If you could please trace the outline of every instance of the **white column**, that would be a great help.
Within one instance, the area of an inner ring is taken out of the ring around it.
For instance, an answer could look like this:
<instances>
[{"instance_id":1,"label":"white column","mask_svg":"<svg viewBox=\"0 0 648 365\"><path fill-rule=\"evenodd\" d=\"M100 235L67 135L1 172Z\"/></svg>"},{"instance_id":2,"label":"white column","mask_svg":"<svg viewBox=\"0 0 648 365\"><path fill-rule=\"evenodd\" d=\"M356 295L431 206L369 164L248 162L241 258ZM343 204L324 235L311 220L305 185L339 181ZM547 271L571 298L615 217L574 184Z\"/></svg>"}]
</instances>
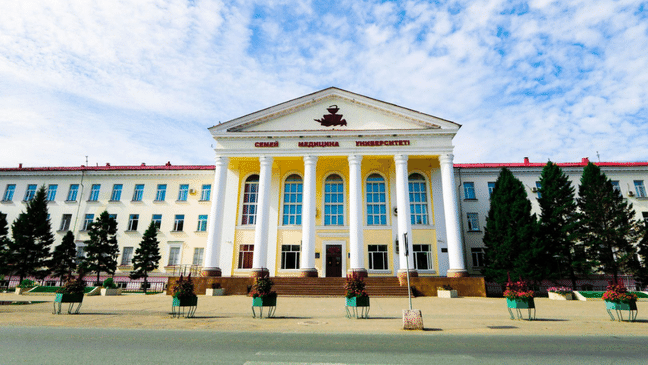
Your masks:
<instances>
[{"instance_id":1,"label":"white column","mask_svg":"<svg viewBox=\"0 0 648 365\"><path fill-rule=\"evenodd\" d=\"M348 156L349 166L349 219L350 273L355 272L365 277L367 272L364 266L364 251L362 209L362 189L361 166L362 156L356 155L352 155Z\"/></svg>"},{"instance_id":2,"label":"white column","mask_svg":"<svg viewBox=\"0 0 648 365\"><path fill-rule=\"evenodd\" d=\"M219 263L220 244L222 236L222 225L224 216L223 214L225 197L226 180L229 158L220 156L215 160L215 171L214 182L212 192L212 201L205 254L206 260L202 272L202 276L221 276L220 261Z\"/></svg>"},{"instance_id":3,"label":"white column","mask_svg":"<svg viewBox=\"0 0 648 365\"><path fill-rule=\"evenodd\" d=\"M396 171L396 187L397 209L398 238L399 244L399 273L406 273L408 266L411 273L417 272L414 268L411 222L410 202L409 198L408 175L408 155L394 155ZM404 234L407 234L407 249L410 256L404 256L406 251Z\"/></svg>"},{"instance_id":4,"label":"white column","mask_svg":"<svg viewBox=\"0 0 648 365\"><path fill-rule=\"evenodd\" d=\"M316 174L317 156L304 156L304 174L303 197L302 222L301 266L301 277L317 277L318 273L315 267L315 227L316 205Z\"/></svg>"},{"instance_id":5,"label":"white column","mask_svg":"<svg viewBox=\"0 0 648 365\"><path fill-rule=\"evenodd\" d=\"M469 275L465 267L464 254L459 221L457 194L455 184L453 164L453 154L449 154L439 156L441 171L443 197L446 227L449 264L448 276L460 277Z\"/></svg>"},{"instance_id":6,"label":"white column","mask_svg":"<svg viewBox=\"0 0 648 365\"><path fill-rule=\"evenodd\" d=\"M259 186L259 190L257 206L253 261L252 276L258 276L268 272L266 266L269 214L269 201L272 165L273 158L268 156L261 156L259 159L260 163Z\"/></svg>"}]
</instances>

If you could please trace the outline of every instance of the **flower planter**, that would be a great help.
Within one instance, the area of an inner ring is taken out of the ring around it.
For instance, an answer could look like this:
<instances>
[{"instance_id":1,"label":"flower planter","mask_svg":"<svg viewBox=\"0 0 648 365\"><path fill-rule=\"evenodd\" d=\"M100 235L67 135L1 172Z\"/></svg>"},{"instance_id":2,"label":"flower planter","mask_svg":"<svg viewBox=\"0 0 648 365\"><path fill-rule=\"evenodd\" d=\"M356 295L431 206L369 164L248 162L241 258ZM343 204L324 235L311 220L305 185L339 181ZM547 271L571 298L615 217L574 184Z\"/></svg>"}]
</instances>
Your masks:
<instances>
[{"instance_id":1,"label":"flower planter","mask_svg":"<svg viewBox=\"0 0 648 365\"><path fill-rule=\"evenodd\" d=\"M638 312L636 302L625 303L608 301L606 299L605 303L607 311L612 321L616 320L620 321L624 321L623 312L621 311L628 311L628 321L635 322ZM612 313L613 309L616 313L616 319Z\"/></svg>"},{"instance_id":2,"label":"flower planter","mask_svg":"<svg viewBox=\"0 0 648 365\"><path fill-rule=\"evenodd\" d=\"M122 289L120 288L102 288L100 289L101 293L101 296L114 296L121 295L122 293Z\"/></svg>"},{"instance_id":3,"label":"flower planter","mask_svg":"<svg viewBox=\"0 0 648 365\"><path fill-rule=\"evenodd\" d=\"M345 317L350 318L364 319L368 318L368 314L370 309L370 296L361 296L359 297L347 297L345 307L347 315Z\"/></svg>"},{"instance_id":4,"label":"flower planter","mask_svg":"<svg viewBox=\"0 0 648 365\"><path fill-rule=\"evenodd\" d=\"M15 294L19 295L23 295L21 294L26 293L32 289L33 289L33 287L27 288L22 288L16 287L15 290Z\"/></svg>"},{"instance_id":5,"label":"flower planter","mask_svg":"<svg viewBox=\"0 0 648 365\"><path fill-rule=\"evenodd\" d=\"M573 294L571 293L566 293L564 294L552 292L548 292L548 296L550 300L573 300Z\"/></svg>"},{"instance_id":6,"label":"flower planter","mask_svg":"<svg viewBox=\"0 0 648 365\"><path fill-rule=\"evenodd\" d=\"M514 308L517 314L517 319L522 320L522 316L521 309L528 309L528 319L530 320L535 319L535 304L533 298L525 299L518 298L512 299L507 298L507 306L511 319L516 319L516 318L512 310Z\"/></svg>"},{"instance_id":7,"label":"flower planter","mask_svg":"<svg viewBox=\"0 0 648 365\"><path fill-rule=\"evenodd\" d=\"M225 289L223 288L215 289L210 288L206 289L206 296L223 296L225 293Z\"/></svg>"},{"instance_id":8,"label":"flower planter","mask_svg":"<svg viewBox=\"0 0 648 365\"><path fill-rule=\"evenodd\" d=\"M437 290L437 296L440 298L458 298L458 295L457 290Z\"/></svg>"},{"instance_id":9,"label":"flower planter","mask_svg":"<svg viewBox=\"0 0 648 365\"><path fill-rule=\"evenodd\" d=\"M264 297L257 297L253 298L252 302L252 306L253 318L256 318L257 316L255 308L259 308L259 313L258 317L263 319L263 308L267 306L268 310L267 317L274 317L276 309L277 296L268 296Z\"/></svg>"},{"instance_id":10,"label":"flower planter","mask_svg":"<svg viewBox=\"0 0 648 365\"><path fill-rule=\"evenodd\" d=\"M194 317L197 309L198 296L192 297L173 297L172 306L172 316L175 318L185 317L186 318L190 318Z\"/></svg>"},{"instance_id":11,"label":"flower planter","mask_svg":"<svg viewBox=\"0 0 648 365\"><path fill-rule=\"evenodd\" d=\"M73 294L57 293L53 305L54 307L53 314L60 314L61 312L62 303L69 303L68 314L78 314L80 310L82 303L84 295L83 293L79 294ZM74 308L76 304L76 309Z\"/></svg>"}]
</instances>

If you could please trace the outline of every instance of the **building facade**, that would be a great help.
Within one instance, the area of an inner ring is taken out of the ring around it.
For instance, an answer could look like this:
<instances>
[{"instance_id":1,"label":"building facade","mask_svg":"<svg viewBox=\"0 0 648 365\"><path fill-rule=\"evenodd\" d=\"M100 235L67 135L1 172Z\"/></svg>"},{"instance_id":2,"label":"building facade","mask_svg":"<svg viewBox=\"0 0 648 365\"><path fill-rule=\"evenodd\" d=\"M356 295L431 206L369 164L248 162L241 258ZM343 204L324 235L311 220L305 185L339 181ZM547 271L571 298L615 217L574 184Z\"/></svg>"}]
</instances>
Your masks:
<instances>
[{"instance_id":1,"label":"building facade","mask_svg":"<svg viewBox=\"0 0 648 365\"><path fill-rule=\"evenodd\" d=\"M526 185L536 213L538 209L534 191L544 163L496 164L453 164L453 138L460 127L457 123L331 87L209 128L215 142L215 165L205 166L109 166L23 168L0 168L0 210L11 224L42 184L48 189L50 219L58 244L68 229L75 234L79 255L83 254L88 224L105 209L118 220L119 274L132 270L131 260L151 220L157 225L162 257L158 271L162 275L190 266L206 276L254 276L267 271L272 276L306 276L337 277L353 272L373 276L397 276L409 269L414 276L452 276L479 275L483 262L483 229L489 206L489 195L501 167L507 166ZM640 216L648 216L648 200L643 182L648 163L599 163L602 168L631 202ZM559 164L577 186L587 160L579 163Z\"/></svg>"}]
</instances>

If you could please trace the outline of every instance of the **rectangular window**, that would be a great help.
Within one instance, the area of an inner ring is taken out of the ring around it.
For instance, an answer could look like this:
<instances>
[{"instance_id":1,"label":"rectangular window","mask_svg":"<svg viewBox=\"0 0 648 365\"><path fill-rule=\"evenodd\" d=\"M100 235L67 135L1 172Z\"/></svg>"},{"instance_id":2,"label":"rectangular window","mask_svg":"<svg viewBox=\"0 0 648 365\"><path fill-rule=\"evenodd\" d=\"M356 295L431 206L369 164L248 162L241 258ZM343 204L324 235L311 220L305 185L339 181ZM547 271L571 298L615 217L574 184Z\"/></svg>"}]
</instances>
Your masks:
<instances>
[{"instance_id":1,"label":"rectangular window","mask_svg":"<svg viewBox=\"0 0 648 365\"><path fill-rule=\"evenodd\" d=\"M472 260L473 267L484 267L485 252L483 248L471 248Z\"/></svg>"},{"instance_id":2,"label":"rectangular window","mask_svg":"<svg viewBox=\"0 0 648 365\"><path fill-rule=\"evenodd\" d=\"M536 186L537 198L540 199L541 197L541 186L542 186L540 182L538 181L537 180L535 184Z\"/></svg>"},{"instance_id":3,"label":"rectangular window","mask_svg":"<svg viewBox=\"0 0 648 365\"><path fill-rule=\"evenodd\" d=\"M468 231L480 231L480 229L478 213L467 213Z\"/></svg>"},{"instance_id":4,"label":"rectangular window","mask_svg":"<svg viewBox=\"0 0 648 365\"><path fill-rule=\"evenodd\" d=\"M85 214L85 215L81 231L87 231L90 227L94 219L94 214Z\"/></svg>"},{"instance_id":5,"label":"rectangular window","mask_svg":"<svg viewBox=\"0 0 648 365\"><path fill-rule=\"evenodd\" d=\"M152 220L155 225L159 231L160 227L161 228L162 215L160 214L153 214L152 216Z\"/></svg>"},{"instance_id":6,"label":"rectangular window","mask_svg":"<svg viewBox=\"0 0 648 365\"><path fill-rule=\"evenodd\" d=\"M117 214L109 214L109 218L114 219L116 222L117 218Z\"/></svg>"},{"instance_id":7,"label":"rectangular window","mask_svg":"<svg viewBox=\"0 0 648 365\"><path fill-rule=\"evenodd\" d=\"M78 265L81 261L82 262L86 255L85 254L85 246L83 245L78 245L76 248L76 262Z\"/></svg>"},{"instance_id":8,"label":"rectangular window","mask_svg":"<svg viewBox=\"0 0 648 365\"><path fill-rule=\"evenodd\" d=\"M6 187L3 197L3 201L8 202L13 200L13 198L15 190L16 185L14 184L8 184Z\"/></svg>"},{"instance_id":9,"label":"rectangular window","mask_svg":"<svg viewBox=\"0 0 648 365\"><path fill-rule=\"evenodd\" d=\"M618 192L621 192L620 185L619 181L611 181L612 185L614 190Z\"/></svg>"},{"instance_id":10,"label":"rectangular window","mask_svg":"<svg viewBox=\"0 0 648 365\"><path fill-rule=\"evenodd\" d=\"M428 216L427 193L426 182L422 175L417 174L410 175L408 184L409 186L410 211L411 217L411 225L428 225Z\"/></svg>"},{"instance_id":11,"label":"rectangular window","mask_svg":"<svg viewBox=\"0 0 648 365\"><path fill-rule=\"evenodd\" d=\"M386 203L386 191L384 179L381 175L373 174L367 178L366 185L367 222L367 225L386 225L387 208Z\"/></svg>"},{"instance_id":12,"label":"rectangular window","mask_svg":"<svg viewBox=\"0 0 648 365\"><path fill-rule=\"evenodd\" d=\"M636 196L639 198L643 198L646 197L646 192L643 180L635 180L634 183L636 192Z\"/></svg>"},{"instance_id":13,"label":"rectangular window","mask_svg":"<svg viewBox=\"0 0 648 365\"><path fill-rule=\"evenodd\" d=\"M158 201L163 201L165 200L166 190L166 184L158 184L157 187L156 197L155 200Z\"/></svg>"},{"instance_id":14,"label":"rectangular window","mask_svg":"<svg viewBox=\"0 0 648 365\"><path fill-rule=\"evenodd\" d=\"M78 192L79 188L79 185L77 184L71 184L68 192L67 201L76 201L77 199Z\"/></svg>"},{"instance_id":15,"label":"rectangular window","mask_svg":"<svg viewBox=\"0 0 648 365\"><path fill-rule=\"evenodd\" d=\"M56 197L57 189L58 185L56 184L50 184L48 187L47 196L47 200L50 201L54 201Z\"/></svg>"},{"instance_id":16,"label":"rectangular window","mask_svg":"<svg viewBox=\"0 0 648 365\"><path fill-rule=\"evenodd\" d=\"M128 227L127 230L130 231L136 231L138 227L139 215L140 214L130 214L129 217Z\"/></svg>"},{"instance_id":17,"label":"rectangular window","mask_svg":"<svg viewBox=\"0 0 648 365\"><path fill-rule=\"evenodd\" d=\"M415 269L420 270L432 270L431 245L427 244L413 244L413 250L414 258L413 256L414 261Z\"/></svg>"},{"instance_id":18,"label":"rectangular window","mask_svg":"<svg viewBox=\"0 0 648 365\"><path fill-rule=\"evenodd\" d=\"M488 182L488 187L489 197L491 197L494 189L495 187L495 182Z\"/></svg>"},{"instance_id":19,"label":"rectangular window","mask_svg":"<svg viewBox=\"0 0 648 365\"><path fill-rule=\"evenodd\" d=\"M170 247L169 254L168 266L175 266L179 265L180 261L180 247Z\"/></svg>"},{"instance_id":20,"label":"rectangular window","mask_svg":"<svg viewBox=\"0 0 648 365\"><path fill-rule=\"evenodd\" d=\"M331 175L326 180L325 185L324 208L324 225L328 226L330 225L334 226L337 225L339 226L344 225L344 189L343 180L337 175Z\"/></svg>"},{"instance_id":21,"label":"rectangular window","mask_svg":"<svg viewBox=\"0 0 648 365\"><path fill-rule=\"evenodd\" d=\"M248 244L246 245L241 245L239 251L238 269L251 269L253 264L253 258L254 244Z\"/></svg>"},{"instance_id":22,"label":"rectangular window","mask_svg":"<svg viewBox=\"0 0 648 365\"><path fill-rule=\"evenodd\" d=\"M208 215L200 215L199 214L198 219L197 231L206 231L207 227L208 219Z\"/></svg>"},{"instance_id":23,"label":"rectangular window","mask_svg":"<svg viewBox=\"0 0 648 365\"><path fill-rule=\"evenodd\" d=\"M463 183L464 187L464 199L469 200L475 200L476 198L474 184L474 182L465 182Z\"/></svg>"},{"instance_id":24,"label":"rectangular window","mask_svg":"<svg viewBox=\"0 0 648 365\"><path fill-rule=\"evenodd\" d=\"M300 269L300 245L282 245L282 253L281 251L282 258L281 265L281 269Z\"/></svg>"},{"instance_id":25,"label":"rectangular window","mask_svg":"<svg viewBox=\"0 0 648 365\"><path fill-rule=\"evenodd\" d=\"M174 223L174 227L173 231L183 231L184 221L184 215L175 215Z\"/></svg>"},{"instance_id":26,"label":"rectangular window","mask_svg":"<svg viewBox=\"0 0 648 365\"><path fill-rule=\"evenodd\" d=\"M72 214L63 214L62 216L61 223L59 229L59 231L68 231L71 223Z\"/></svg>"},{"instance_id":27,"label":"rectangular window","mask_svg":"<svg viewBox=\"0 0 648 365\"><path fill-rule=\"evenodd\" d=\"M258 194L258 190L259 182L258 175L252 175L246 180L244 188L244 194L243 203L242 216L241 225L254 225L256 221L256 213Z\"/></svg>"},{"instance_id":28,"label":"rectangular window","mask_svg":"<svg viewBox=\"0 0 648 365\"><path fill-rule=\"evenodd\" d=\"M133 247L124 247L123 250L122 256L121 265L125 266L129 266L132 265Z\"/></svg>"},{"instance_id":29,"label":"rectangular window","mask_svg":"<svg viewBox=\"0 0 648 365\"><path fill-rule=\"evenodd\" d=\"M205 248L194 248L194 251L192 265L198 266L202 266L203 261L204 249Z\"/></svg>"},{"instance_id":30,"label":"rectangular window","mask_svg":"<svg viewBox=\"0 0 648 365\"><path fill-rule=\"evenodd\" d=\"M202 186L201 196L200 200L203 201L208 201L210 200L211 190L211 184L205 184L203 185Z\"/></svg>"},{"instance_id":31,"label":"rectangular window","mask_svg":"<svg viewBox=\"0 0 648 365\"><path fill-rule=\"evenodd\" d=\"M32 200L36 192L37 186L38 185L33 184L29 184L25 193L24 199L22 200L27 201L28 201Z\"/></svg>"},{"instance_id":32,"label":"rectangular window","mask_svg":"<svg viewBox=\"0 0 648 365\"><path fill-rule=\"evenodd\" d=\"M92 184L90 194L88 201L97 201L99 197L100 189L101 185L99 184Z\"/></svg>"},{"instance_id":33,"label":"rectangular window","mask_svg":"<svg viewBox=\"0 0 648 365\"><path fill-rule=\"evenodd\" d=\"M187 184L181 184L179 187L178 201L186 201L188 196L189 189L189 185Z\"/></svg>"},{"instance_id":34,"label":"rectangular window","mask_svg":"<svg viewBox=\"0 0 648 365\"><path fill-rule=\"evenodd\" d=\"M368 245L369 267L370 270L388 270L388 258L387 245Z\"/></svg>"},{"instance_id":35,"label":"rectangular window","mask_svg":"<svg viewBox=\"0 0 648 365\"><path fill-rule=\"evenodd\" d=\"M122 184L115 184L114 183L113 188L111 195L111 201L120 201L121 197L122 190L123 186Z\"/></svg>"},{"instance_id":36,"label":"rectangular window","mask_svg":"<svg viewBox=\"0 0 648 365\"><path fill-rule=\"evenodd\" d=\"M144 184L136 184L134 190L132 201L142 201L144 189Z\"/></svg>"},{"instance_id":37,"label":"rectangular window","mask_svg":"<svg viewBox=\"0 0 648 365\"><path fill-rule=\"evenodd\" d=\"M301 225L302 209L302 196L303 184L301 178L295 174L286 179L284 187L283 221L282 225Z\"/></svg>"}]
</instances>

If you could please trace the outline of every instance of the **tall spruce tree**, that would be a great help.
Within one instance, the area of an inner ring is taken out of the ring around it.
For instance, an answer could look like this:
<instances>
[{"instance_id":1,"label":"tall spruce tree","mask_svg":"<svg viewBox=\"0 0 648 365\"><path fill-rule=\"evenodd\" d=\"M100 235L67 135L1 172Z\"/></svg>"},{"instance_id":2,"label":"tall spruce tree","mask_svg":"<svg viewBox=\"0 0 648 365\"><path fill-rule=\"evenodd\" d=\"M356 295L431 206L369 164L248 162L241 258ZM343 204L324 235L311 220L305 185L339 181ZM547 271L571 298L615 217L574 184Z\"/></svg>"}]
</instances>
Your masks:
<instances>
[{"instance_id":1,"label":"tall spruce tree","mask_svg":"<svg viewBox=\"0 0 648 365\"><path fill-rule=\"evenodd\" d=\"M586 259L581 246L575 245L577 221L576 214L575 190L567 176L558 165L550 161L544 167L539 180L541 185L539 189L540 196L538 200L540 207L540 238L544 243L547 250L546 264L550 269L549 279L558 279L566 275L571 279L572 289L576 290L577 272L582 271L581 267Z\"/></svg>"},{"instance_id":2,"label":"tall spruce tree","mask_svg":"<svg viewBox=\"0 0 648 365\"><path fill-rule=\"evenodd\" d=\"M508 280L508 274L514 279L521 278L525 280L539 281L545 278L547 269L543 264L542 257L545 251L537 237L538 226L535 215L531 215L531 203L528 198L524 186L507 168L503 168L500 173L491 196L490 205L483 241L486 247L485 266L482 272L487 280L503 284Z\"/></svg>"},{"instance_id":3,"label":"tall spruce tree","mask_svg":"<svg viewBox=\"0 0 648 365\"><path fill-rule=\"evenodd\" d=\"M59 277L63 283L64 277L71 276L73 271L77 268L76 261L76 247L74 235L71 231L68 231L63 238L61 244L55 247L49 266L53 276Z\"/></svg>"},{"instance_id":4,"label":"tall spruce tree","mask_svg":"<svg viewBox=\"0 0 648 365\"><path fill-rule=\"evenodd\" d=\"M158 267L161 257L159 247L159 242L157 239L157 226L152 220L143 236L140 246L136 249L135 254L132 260L133 270L129 275L131 279L135 279L144 278L143 287L144 293L147 293L148 281L148 274Z\"/></svg>"},{"instance_id":5,"label":"tall spruce tree","mask_svg":"<svg viewBox=\"0 0 648 365\"><path fill-rule=\"evenodd\" d=\"M623 271L629 271L636 256L636 250L634 244L640 239L643 232L643 224L634 219L635 213L631 204L625 201L619 191L614 188L610 179L594 164L590 162L584 169L579 188L579 195L577 202L579 210L578 219L579 236L588 257L586 268L592 271L612 275L617 283L618 275Z\"/></svg>"},{"instance_id":6,"label":"tall spruce tree","mask_svg":"<svg viewBox=\"0 0 648 365\"><path fill-rule=\"evenodd\" d=\"M54 241L54 237L51 230L51 226L48 217L48 212L45 186L43 185L36 192L33 198L27 202L26 211L18 216L12 225L12 236L13 240L9 241L8 248L7 261L12 267L12 271L19 276L20 283L26 276L33 276L41 280L48 275L49 271L47 267L50 255L50 247Z\"/></svg>"},{"instance_id":7,"label":"tall spruce tree","mask_svg":"<svg viewBox=\"0 0 648 365\"><path fill-rule=\"evenodd\" d=\"M0 276L5 275L10 273L10 268L8 258L9 247L8 226L6 218L6 214L0 213Z\"/></svg>"},{"instance_id":8,"label":"tall spruce tree","mask_svg":"<svg viewBox=\"0 0 648 365\"><path fill-rule=\"evenodd\" d=\"M111 217L107 211L103 211L95 221L91 223L88 233L90 239L85 241L85 249L86 257L83 265L87 270L96 272L97 276L97 282L100 282L100 272L104 271L111 275L113 275L117 267L117 258L119 249L116 237L117 229L117 223L115 219Z\"/></svg>"}]
</instances>

